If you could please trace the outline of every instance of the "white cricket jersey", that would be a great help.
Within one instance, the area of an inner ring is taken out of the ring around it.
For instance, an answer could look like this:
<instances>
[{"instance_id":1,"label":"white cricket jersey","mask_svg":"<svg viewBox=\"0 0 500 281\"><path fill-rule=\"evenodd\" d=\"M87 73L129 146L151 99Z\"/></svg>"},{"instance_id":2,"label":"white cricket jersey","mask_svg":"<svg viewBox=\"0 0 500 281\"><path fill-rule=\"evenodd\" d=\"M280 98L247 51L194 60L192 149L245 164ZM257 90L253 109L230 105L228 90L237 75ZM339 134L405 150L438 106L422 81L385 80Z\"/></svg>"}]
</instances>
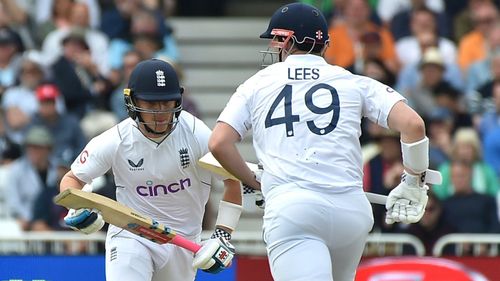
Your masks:
<instances>
[{"instance_id":1,"label":"white cricket jersey","mask_svg":"<svg viewBox=\"0 0 500 281\"><path fill-rule=\"evenodd\" d=\"M401 95L382 83L367 77L355 75L340 67L330 65L321 57L314 55L291 55L283 62L274 64L258 72L238 87L218 119L230 125L243 137L249 129L253 129L253 143L257 157L264 167L263 185L264 191L271 186L294 182L305 188L338 192L341 187L362 187L362 158L359 138L361 134L360 120L364 116L386 128L388 115L394 103L404 99Z\"/></svg>"},{"instance_id":2,"label":"white cricket jersey","mask_svg":"<svg viewBox=\"0 0 500 281\"><path fill-rule=\"evenodd\" d=\"M71 166L72 172L82 181L88 183L112 169L115 181L117 201L122 203L145 215L150 217L188 237L195 237L201 233L201 224L211 185L211 174L197 165L197 160L208 152L208 141L211 131L203 122L186 111L182 111L179 117L179 121L174 131L162 142L158 144L145 137L139 130L136 123L132 119L128 118L117 125L91 140ZM108 235L122 230L111 225Z\"/></svg>"}]
</instances>

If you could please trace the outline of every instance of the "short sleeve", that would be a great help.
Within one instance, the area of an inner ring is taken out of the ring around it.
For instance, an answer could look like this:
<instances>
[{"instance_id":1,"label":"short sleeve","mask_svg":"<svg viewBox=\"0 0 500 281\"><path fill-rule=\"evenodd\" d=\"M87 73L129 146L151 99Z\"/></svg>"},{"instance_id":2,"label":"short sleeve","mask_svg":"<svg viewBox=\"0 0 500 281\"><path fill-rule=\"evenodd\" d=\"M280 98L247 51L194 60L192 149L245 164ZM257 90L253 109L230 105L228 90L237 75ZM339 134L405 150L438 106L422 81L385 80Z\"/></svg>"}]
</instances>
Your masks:
<instances>
[{"instance_id":1,"label":"short sleeve","mask_svg":"<svg viewBox=\"0 0 500 281\"><path fill-rule=\"evenodd\" d=\"M105 174L111 167L113 156L116 150L116 140L120 138L117 132L117 127L115 127L94 138L87 144L83 150L71 165L71 169L74 175L83 182L90 184L92 180Z\"/></svg>"},{"instance_id":2,"label":"short sleeve","mask_svg":"<svg viewBox=\"0 0 500 281\"><path fill-rule=\"evenodd\" d=\"M251 116L248 105L248 100L251 94L248 87L243 84L237 90L233 95L229 101L220 115L217 121L224 122L228 124L232 127L237 131L242 139L248 131L252 128L251 121Z\"/></svg>"},{"instance_id":3,"label":"short sleeve","mask_svg":"<svg viewBox=\"0 0 500 281\"><path fill-rule=\"evenodd\" d=\"M398 101L402 101L406 102L406 99L392 88L371 78L366 78L366 94L364 95L363 110L363 116L368 117L372 121L385 128L388 128L388 117L390 112L392 108Z\"/></svg>"}]
</instances>

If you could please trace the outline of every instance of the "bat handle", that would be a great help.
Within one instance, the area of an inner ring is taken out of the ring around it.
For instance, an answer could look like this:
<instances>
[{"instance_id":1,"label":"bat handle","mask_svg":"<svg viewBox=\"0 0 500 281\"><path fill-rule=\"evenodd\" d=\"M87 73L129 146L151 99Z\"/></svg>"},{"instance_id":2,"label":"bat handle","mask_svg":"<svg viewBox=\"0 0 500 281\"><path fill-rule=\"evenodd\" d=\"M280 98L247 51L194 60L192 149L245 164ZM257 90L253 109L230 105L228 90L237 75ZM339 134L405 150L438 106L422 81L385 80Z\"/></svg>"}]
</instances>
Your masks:
<instances>
[{"instance_id":1,"label":"bat handle","mask_svg":"<svg viewBox=\"0 0 500 281\"><path fill-rule=\"evenodd\" d=\"M179 235L177 235L169 242L171 243L188 250L194 253L196 253L201 247L200 245L183 237Z\"/></svg>"}]
</instances>

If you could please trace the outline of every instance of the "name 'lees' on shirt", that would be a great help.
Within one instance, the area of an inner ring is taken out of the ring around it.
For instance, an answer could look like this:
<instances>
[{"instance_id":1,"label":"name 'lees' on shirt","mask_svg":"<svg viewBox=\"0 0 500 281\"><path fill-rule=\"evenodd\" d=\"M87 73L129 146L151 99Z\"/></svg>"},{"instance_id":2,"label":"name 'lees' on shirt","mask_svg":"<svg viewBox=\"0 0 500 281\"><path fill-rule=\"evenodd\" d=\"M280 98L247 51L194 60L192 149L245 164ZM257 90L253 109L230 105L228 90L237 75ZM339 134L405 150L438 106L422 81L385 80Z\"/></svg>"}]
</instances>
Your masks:
<instances>
[{"instance_id":1,"label":"name 'lees' on shirt","mask_svg":"<svg viewBox=\"0 0 500 281\"><path fill-rule=\"evenodd\" d=\"M312 79L314 80L318 79L320 75L319 73L319 69L315 68L296 68L294 69L288 68L288 79L293 80L308 80Z\"/></svg>"}]
</instances>

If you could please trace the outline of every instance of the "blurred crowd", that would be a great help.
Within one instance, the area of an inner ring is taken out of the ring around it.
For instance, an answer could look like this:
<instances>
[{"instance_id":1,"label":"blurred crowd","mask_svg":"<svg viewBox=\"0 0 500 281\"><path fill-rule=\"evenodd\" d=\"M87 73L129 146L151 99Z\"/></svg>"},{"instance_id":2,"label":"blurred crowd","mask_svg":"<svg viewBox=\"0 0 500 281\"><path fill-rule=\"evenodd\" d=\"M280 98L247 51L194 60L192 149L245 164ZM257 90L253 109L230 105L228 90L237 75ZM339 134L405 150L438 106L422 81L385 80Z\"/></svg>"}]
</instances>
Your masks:
<instances>
[{"instance_id":1,"label":"blurred crowd","mask_svg":"<svg viewBox=\"0 0 500 281\"><path fill-rule=\"evenodd\" d=\"M390 86L405 96L410 104L426 121L430 144L430 168L440 170L444 180L442 185L431 187L427 211L420 223L412 225L386 225L384 221L385 207L374 205L375 223L374 232L410 233L422 239L429 254L434 242L446 233L500 233L498 200L500 172L500 28L499 3L491 0L302 0L322 9L330 24L330 45L325 54L326 60L358 74L369 76ZM122 92L132 68L141 60L153 57L161 58L173 64L182 76L174 30L168 24L168 19L175 14L176 0L0 0L0 218L15 218L24 230L66 230L61 221L66 211L52 204L59 180L89 139L127 117ZM399 183L403 168L398 134L379 127L364 119L361 142L368 154L364 168L364 186L367 191L386 194ZM114 187L110 174L93 183L96 192L114 197ZM184 102L186 109L198 116L197 106L187 96Z\"/></svg>"}]
</instances>

